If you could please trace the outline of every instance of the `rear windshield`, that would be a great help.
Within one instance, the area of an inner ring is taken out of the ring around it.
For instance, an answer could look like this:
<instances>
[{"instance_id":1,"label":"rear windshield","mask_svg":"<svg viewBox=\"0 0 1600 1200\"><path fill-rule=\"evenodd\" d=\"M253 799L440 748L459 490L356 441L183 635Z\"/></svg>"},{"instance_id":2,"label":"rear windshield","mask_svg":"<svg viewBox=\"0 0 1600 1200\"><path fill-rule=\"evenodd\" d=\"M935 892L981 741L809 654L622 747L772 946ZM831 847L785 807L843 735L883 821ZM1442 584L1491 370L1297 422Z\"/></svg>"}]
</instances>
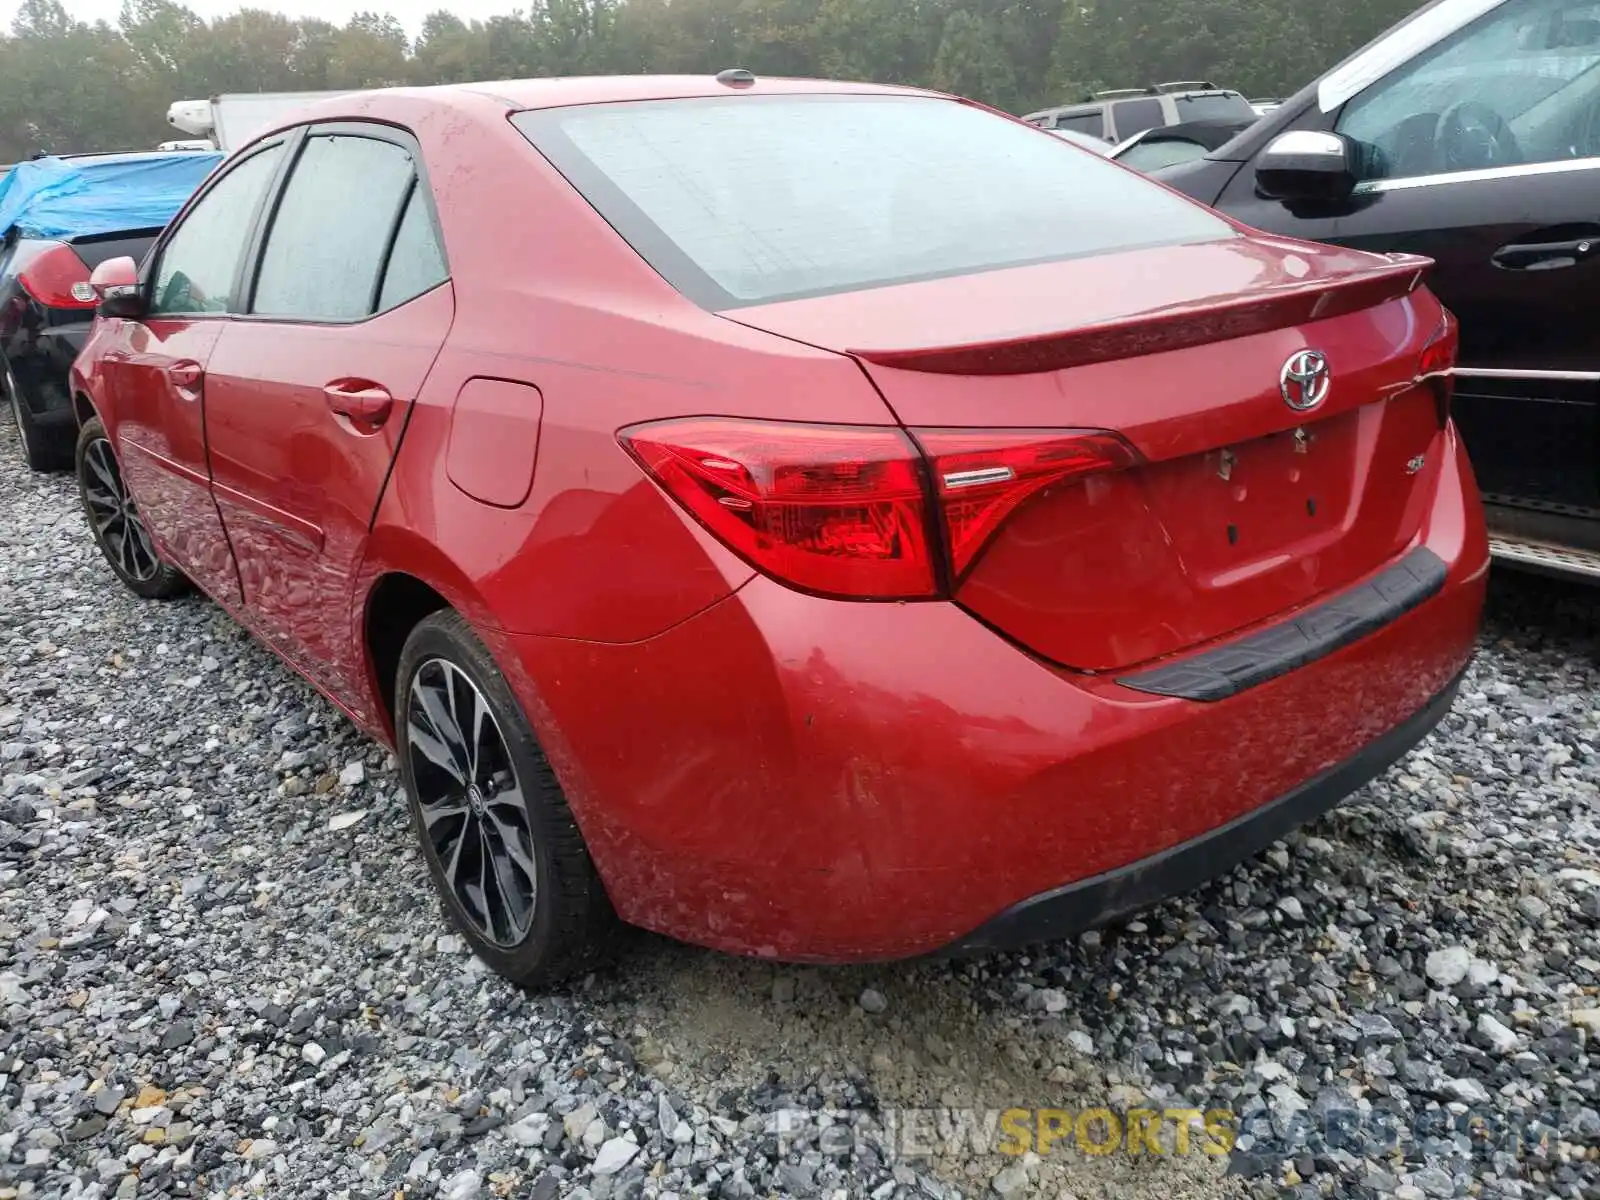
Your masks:
<instances>
[{"instance_id":1,"label":"rear windshield","mask_svg":"<svg viewBox=\"0 0 1600 1200\"><path fill-rule=\"evenodd\" d=\"M1194 243L1236 236L1230 226L1210 212L1059 138L970 106L931 97L805 95L728 97L580 106L517 113L512 120L634 249L683 294L708 308L721 309L1161 245Z\"/></svg>"},{"instance_id":2,"label":"rear windshield","mask_svg":"<svg viewBox=\"0 0 1600 1200\"><path fill-rule=\"evenodd\" d=\"M1236 93L1225 93L1175 97L1175 104L1179 123L1200 120L1225 119L1254 120L1257 114L1246 98Z\"/></svg>"}]
</instances>

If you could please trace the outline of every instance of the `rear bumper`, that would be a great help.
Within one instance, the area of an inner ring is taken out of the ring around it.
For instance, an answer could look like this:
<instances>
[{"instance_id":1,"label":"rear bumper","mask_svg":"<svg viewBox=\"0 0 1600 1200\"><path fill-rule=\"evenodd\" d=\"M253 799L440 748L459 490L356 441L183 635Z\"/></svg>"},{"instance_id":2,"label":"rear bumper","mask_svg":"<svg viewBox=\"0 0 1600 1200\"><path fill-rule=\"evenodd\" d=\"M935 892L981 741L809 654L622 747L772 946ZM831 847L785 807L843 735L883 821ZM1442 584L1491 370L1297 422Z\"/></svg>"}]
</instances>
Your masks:
<instances>
[{"instance_id":1,"label":"rear bumper","mask_svg":"<svg viewBox=\"0 0 1600 1200\"><path fill-rule=\"evenodd\" d=\"M1303 783L1282 797L1182 844L1101 875L1033 896L996 916L946 949L951 956L1024 946L1088 930L1202 885L1266 849L1274 842L1330 810L1404 756L1432 731L1450 710L1463 677L1459 676L1414 714L1346 760Z\"/></svg>"},{"instance_id":2,"label":"rear bumper","mask_svg":"<svg viewBox=\"0 0 1600 1200\"><path fill-rule=\"evenodd\" d=\"M503 634L494 647L560 778L613 902L626 921L722 950L789 960L832 962L885 960L1040 936L1105 919L1215 874L1349 792L1403 752L1438 719L1475 646L1489 561L1480 505L1465 455L1447 434L1447 446L1420 538L1444 575L1391 619L1297 667L1212 700L1154 694L1105 678L1052 667L1007 642L952 603L858 605L801 595L763 577L658 637L625 645Z\"/></svg>"}]
</instances>

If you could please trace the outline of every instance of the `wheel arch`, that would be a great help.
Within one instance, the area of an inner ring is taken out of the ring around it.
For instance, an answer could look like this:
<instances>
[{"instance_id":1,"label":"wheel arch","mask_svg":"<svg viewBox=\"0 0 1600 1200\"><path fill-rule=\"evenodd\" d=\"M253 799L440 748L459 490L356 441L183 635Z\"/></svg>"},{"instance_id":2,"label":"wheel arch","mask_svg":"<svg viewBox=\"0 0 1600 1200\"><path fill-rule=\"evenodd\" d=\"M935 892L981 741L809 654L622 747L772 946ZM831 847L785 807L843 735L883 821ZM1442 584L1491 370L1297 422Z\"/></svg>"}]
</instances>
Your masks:
<instances>
[{"instance_id":1,"label":"wheel arch","mask_svg":"<svg viewBox=\"0 0 1600 1200\"><path fill-rule=\"evenodd\" d=\"M79 387L73 389L72 400L76 423L80 430L92 420L98 418L99 414L92 400L83 388Z\"/></svg>"},{"instance_id":2,"label":"wheel arch","mask_svg":"<svg viewBox=\"0 0 1600 1200\"><path fill-rule=\"evenodd\" d=\"M410 530L392 526L373 531L361 573L362 602L358 609L359 627L356 631L370 675L370 684L378 705L377 715L391 741L395 734L396 671L405 642L417 625L434 613L448 609L459 613L483 639L497 659L504 663L503 648L489 609L463 569L435 545Z\"/></svg>"}]
</instances>

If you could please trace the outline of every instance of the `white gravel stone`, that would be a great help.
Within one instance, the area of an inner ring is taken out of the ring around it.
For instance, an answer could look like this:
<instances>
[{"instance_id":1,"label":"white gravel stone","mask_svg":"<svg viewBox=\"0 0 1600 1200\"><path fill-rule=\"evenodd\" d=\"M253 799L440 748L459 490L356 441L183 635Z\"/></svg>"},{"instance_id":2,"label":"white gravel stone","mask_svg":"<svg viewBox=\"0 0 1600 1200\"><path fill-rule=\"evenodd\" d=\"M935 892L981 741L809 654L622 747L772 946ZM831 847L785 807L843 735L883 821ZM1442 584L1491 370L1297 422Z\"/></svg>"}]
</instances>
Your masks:
<instances>
[{"instance_id":1,"label":"white gravel stone","mask_svg":"<svg viewBox=\"0 0 1600 1200\"><path fill-rule=\"evenodd\" d=\"M1477 1032L1489 1043L1493 1049L1502 1054L1514 1052L1520 1043L1517 1034L1488 1013L1479 1016L1476 1025Z\"/></svg>"},{"instance_id":2,"label":"white gravel stone","mask_svg":"<svg viewBox=\"0 0 1600 1200\"><path fill-rule=\"evenodd\" d=\"M609 1139L601 1145L591 1168L592 1173L597 1176L612 1175L619 1171L631 1161L639 1151L637 1143L619 1137Z\"/></svg>"},{"instance_id":3,"label":"white gravel stone","mask_svg":"<svg viewBox=\"0 0 1600 1200\"><path fill-rule=\"evenodd\" d=\"M563 1120L564 1130L569 1139L576 1141L582 1138L585 1132L598 1118L598 1109L591 1103L584 1103L566 1115Z\"/></svg>"},{"instance_id":4,"label":"white gravel stone","mask_svg":"<svg viewBox=\"0 0 1600 1200\"><path fill-rule=\"evenodd\" d=\"M1466 978L1472 961L1470 953L1462 946L1450 946L1430 952L1427 956L1425 970L1428 978L1438 987L1451 988Z\"/></svg>"}]
</instances>

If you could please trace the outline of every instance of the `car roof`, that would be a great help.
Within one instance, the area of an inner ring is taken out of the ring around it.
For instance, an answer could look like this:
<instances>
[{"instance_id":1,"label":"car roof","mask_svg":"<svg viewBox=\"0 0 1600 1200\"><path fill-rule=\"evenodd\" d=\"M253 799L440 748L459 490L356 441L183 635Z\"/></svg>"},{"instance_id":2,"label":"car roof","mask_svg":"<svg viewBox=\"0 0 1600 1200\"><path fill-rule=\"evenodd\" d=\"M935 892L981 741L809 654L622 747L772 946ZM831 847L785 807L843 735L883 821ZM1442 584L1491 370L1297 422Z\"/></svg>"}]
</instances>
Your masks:
<instances>
[{"instance_id":1,"label":"car roof","mask_svg":"<svg viewBox=\"0 0 1600 1200\"><path fill-rule=\"evenodd\" d=\"M1090 101L1038 110L1027 114L1023 119L1028 120L1040 117L1070 115L1093 112L1100 113L1110 101Z\"/></svg>"},{"instance_id":2,"label":"car roof","mask_svg":"<svg viewBox=\"0 0 1600 1200\"><path fill-rule=\"evenodd\" d=\"M1104 95L1089 100L1034 111L1025 115L1022 120L1032 120L1043 117L1101 112L1106 108L1133 101L1164 97L1177 99L1219 95L1243 95L1235 89L1218 87L1196 87L1180 89L1129 89L1125 92Z\"/></svg>"},{"instance_id":3,"label":"car roof","mask_svg":"<svg viewBox=\"0 0 1600 1200\"><path fill-rule=\"evenodd\" d=\"M721 83L715 75L642 75L638 76L584 76L513 79L354 91L317 99L284 114L250 136L249 145L291 128L311 123L368 120L390 121L403 125L418 116L418 105L482 116L487 106L516 111L583 105L744 95L858 95L919 96L952 100L950 96L930 90L879 84L782 77L756 77L748 83Z\"/></svg>"},{"instance_id":4,"label":"car roof","mask_svg":"<svg viewBox=\"0 0 1600 1200\"><path fill-rule=\"evenodd\" d=\"M936 95L923 89L878 84L781 77L757 77L750 83L742 86L719 83L713 75L646 75L542 78L481 82L455 86L467 91L494 96L517 108L544 108L571 105L745 94L831 94Z\"/></svg>"},{"instance_id":5,"label":"car roof","mask_svg":"<svg viewBox=\"0 0 1600 1200\"><path fill-rule=\"evenodd\" d=\"M635 76L581 76L514 79L358 91L314 101L272 125L274 130L314 120L382 116L388 106L421 101L452 108L477 109L485 100L497 102L514 111L580 105L751 94L781 95L824 94L940 96L933 91L888 85L795 78L758 77L746 84L723 84L713 75L643 75Z\"/></svg>"}]
</instances>

